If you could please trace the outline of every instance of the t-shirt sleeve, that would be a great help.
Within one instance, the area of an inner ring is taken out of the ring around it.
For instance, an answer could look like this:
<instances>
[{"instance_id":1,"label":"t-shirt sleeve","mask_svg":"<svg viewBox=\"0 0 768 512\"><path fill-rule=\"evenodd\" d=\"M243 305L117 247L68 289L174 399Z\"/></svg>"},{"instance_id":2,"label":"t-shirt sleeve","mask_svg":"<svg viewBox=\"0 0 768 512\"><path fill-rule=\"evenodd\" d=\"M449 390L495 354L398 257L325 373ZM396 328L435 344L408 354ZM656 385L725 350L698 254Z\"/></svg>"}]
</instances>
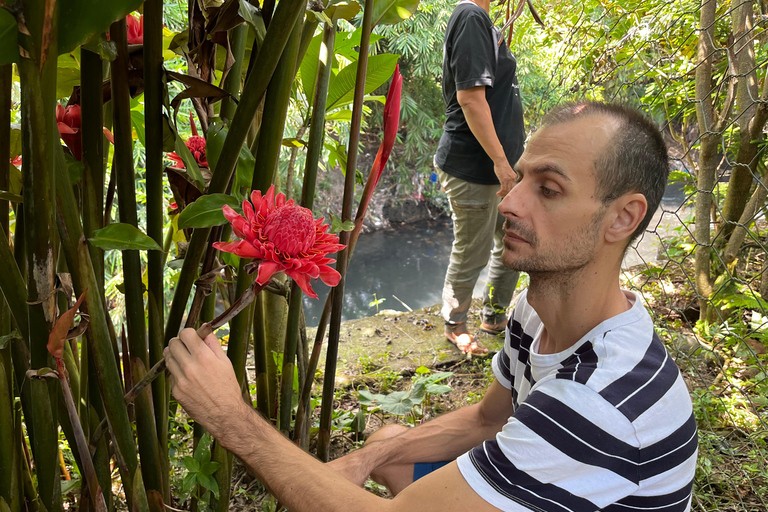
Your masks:
<instances>
[{"instance_id":1,"label":"t-shirt sleeve","mask_svg":"<svg viewBox=\"0 0 768 512\"><path fill-rule=\"evenodd\" d=\"M457 27L452 39L452 49L450 57L450 65L453 72L456 90L462 90L477 86L493 86L496 70L496 53L497 49L493 40L492 30L478 13L469 12Z\"/></svg>"},{"instance_id":2,"label":"t-shirt sleeve","mask_svg":"<svg viewBox=\"0 0 768 512\"><path fill-rule=\"evenodd\" d=\"M487 441L458 458L459 469L471 487L490 504L503 510L598 510L635 492L639 486L639 451L634 429L629 421L597 393L582 384L561 379L550 379L537 385L494 440Z\"/></svg>"}]
</instances>

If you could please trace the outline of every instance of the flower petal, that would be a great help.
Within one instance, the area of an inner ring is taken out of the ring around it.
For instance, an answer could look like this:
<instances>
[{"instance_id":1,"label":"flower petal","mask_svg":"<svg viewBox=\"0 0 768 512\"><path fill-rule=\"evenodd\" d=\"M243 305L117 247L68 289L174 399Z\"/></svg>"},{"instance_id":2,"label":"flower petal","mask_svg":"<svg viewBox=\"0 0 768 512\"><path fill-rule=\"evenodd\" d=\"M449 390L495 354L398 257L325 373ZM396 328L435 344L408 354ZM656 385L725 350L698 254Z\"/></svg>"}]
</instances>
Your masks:
<instances>
[{"instance_id":1,"label":"flower petal","mask_svg":"<svg viewBox=\"0 0 768 512\"><path fill-rule=\"evenodd\" d=\"M259 285L263 285L267 283L274 273L282 270L282 266L276 262L268 261L262 261L259 266L256 281Z\"/></svg>"},{"instance_id":2,"label":"flower petal","mask_svg":"<svg viewBox=\"0 0 768 512\"><path fill-rule=\"evenodd\" d=\"M311 286L310 278L306 274L299 272L291 271L293 272L286 272L303 291L307 296L317 299L318 297L316 293Z\"/></svg>"},{"instance_id":3,"label":"flower petal","mask_svg":"<svg viewBox=\"0 0 768 512\"><path fill-rule=\"evenodd\" d=\"M212 245L217 249L221 251L235 254L240 257L247 258L262 258L262 252L247 241L243 240L232 242L216 242Z\"/></svg>"},{"instance_id":4,"label":"flower petal","mask_svg":"<svg viewBox=\"0 0 768 512\"><path fill-rule=\"evenodd\" d=\"M319 268L320 273L319 278L327 285L332 287L338 285L341 277L338 271L326 265L320 265Z\"/></svg>"}]
</instances>

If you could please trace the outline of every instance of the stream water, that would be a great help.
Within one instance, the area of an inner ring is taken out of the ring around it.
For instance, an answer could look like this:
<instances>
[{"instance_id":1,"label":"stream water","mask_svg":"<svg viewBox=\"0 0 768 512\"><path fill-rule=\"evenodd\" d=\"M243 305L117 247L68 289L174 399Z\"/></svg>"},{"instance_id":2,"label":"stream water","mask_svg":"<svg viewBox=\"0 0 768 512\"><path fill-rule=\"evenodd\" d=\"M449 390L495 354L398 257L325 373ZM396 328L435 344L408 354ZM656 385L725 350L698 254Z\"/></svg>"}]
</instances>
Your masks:
<instances>
[{"instance_id":1,"label":"stream water","mask_svg":"<svg viewBox=\"0 0 768 512\"><path fill-rule=\"evenodd\" d=\"M414 310L440 303L444 278L448 263L453 234L451 218L445 217L437 220L420 222L372 232L361 235L350 262L345 285L344 308L341 320L349 320L374 315L377 311L376 305L370 303L379 300L378 308L407 311L407 306ZM329 288L318 280L313 286L320 299L303 298L307 325L316 327ZM680 186L671 185L667 188L661 207L666 211L676 211L685 197ZM485 270L481 275L475 288L475 296L481 296L486 276ZM646 251L655 253L655 248L649 247Z\"/></svg>"}]
</instances>

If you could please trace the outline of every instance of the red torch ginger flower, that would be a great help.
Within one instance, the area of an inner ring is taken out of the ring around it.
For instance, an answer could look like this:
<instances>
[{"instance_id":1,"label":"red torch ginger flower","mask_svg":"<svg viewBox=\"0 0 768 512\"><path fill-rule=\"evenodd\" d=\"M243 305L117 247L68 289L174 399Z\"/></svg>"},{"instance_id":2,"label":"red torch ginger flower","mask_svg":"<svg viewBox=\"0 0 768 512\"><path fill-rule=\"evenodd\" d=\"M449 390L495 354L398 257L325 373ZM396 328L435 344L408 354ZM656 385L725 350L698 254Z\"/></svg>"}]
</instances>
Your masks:
<instances>
[{"instance_id":1,"label":"red torch ginger flower","mask_svg":"<svg viewBox=\"0 0 768 512\"><path fill-rule=\"evenodd\" d=\"M78 160L82 160L82 143L80 131L81 125L81 110L80 105L72 105L65 107L57 104L56 113L56 120L61 139L62 138L74 157Z\"/></svg>"},{"instance_id":2,"label":"red torch ginger flower","mask_svg":"<svg viewBox=\"0 0 768 512\"><path fill-rule=\"evenodd\" d=\"M243 201L244 218L227 205L222 206L224 215L231 224L235 235L242 240L231 242L216 242L214 247L222 251L232 253L244 258L260 259L256 281L260 285L266 284L273 274L281 271L293 279L308 296L317 298L309 280L318 278L329 286L336 286L340 280L340 274L328 264L334 261L327 254L337 252L346 246L338 244L338 236L326 232L330 226L322 223L323 218L314 220L311 210L295 204L293 200L286 201L284 194L280 193L276 196L272 185L264 197L258 190L252 192L250 201Z\"/></svg>"},{"instance_id":3,"label":"red torch ginger flower","mask_svg":"<svg viewBox=\"0 0 768 512\"><path fill-rule=\"evenodd\" d=\"M192 115L190 112L190 119L192 134L185 142L185 144L192 154L195 159L198 166L207 168L209 166L206 157L206 141L204 137L198 135L198 132ZM174 167L183 169L185 166L180 156L175 152L171 152L166 156L172 161Z\"/></svg>"},{"instance_id":4,"label":"red torch ginger flower","mask_svg":"<svg viewBox=\"0 0 768 512\"><path fill-rule=\"evenodd\" d=\"M143 44L143 14L138 19L132 15L126 16L127 32L127 44Z\"/></svg>"}]
</instances>

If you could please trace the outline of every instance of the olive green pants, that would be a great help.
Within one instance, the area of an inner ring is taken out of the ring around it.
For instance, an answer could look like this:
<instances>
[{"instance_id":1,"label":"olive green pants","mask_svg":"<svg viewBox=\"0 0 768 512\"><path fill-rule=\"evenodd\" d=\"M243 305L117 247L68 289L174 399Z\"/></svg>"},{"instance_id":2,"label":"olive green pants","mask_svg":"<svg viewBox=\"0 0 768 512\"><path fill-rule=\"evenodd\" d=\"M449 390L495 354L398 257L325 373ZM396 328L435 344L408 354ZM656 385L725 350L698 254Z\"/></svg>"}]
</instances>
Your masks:
<instances>
[{"instance_id":1,"label":"olive green pants","mask_svg":"<svg viewBox=\"0 0 768 512\"><path fill-rule=\"evenodd\" d=\"M483 268L489 264L488 281L484 289L482 316L484 322L491 324L499 323L505 320L508 308L518 281L519 273L504 266L501 259L503 248L503 227L504 217L496 210L502 198L496 195L500 185L478 185L449 175L437 169L441 184L448 196L452 213L454 236L449 263L444 284L442 314L447 324L454 324L466 322L474 287Z\"/></svg>"}]
</instances>

